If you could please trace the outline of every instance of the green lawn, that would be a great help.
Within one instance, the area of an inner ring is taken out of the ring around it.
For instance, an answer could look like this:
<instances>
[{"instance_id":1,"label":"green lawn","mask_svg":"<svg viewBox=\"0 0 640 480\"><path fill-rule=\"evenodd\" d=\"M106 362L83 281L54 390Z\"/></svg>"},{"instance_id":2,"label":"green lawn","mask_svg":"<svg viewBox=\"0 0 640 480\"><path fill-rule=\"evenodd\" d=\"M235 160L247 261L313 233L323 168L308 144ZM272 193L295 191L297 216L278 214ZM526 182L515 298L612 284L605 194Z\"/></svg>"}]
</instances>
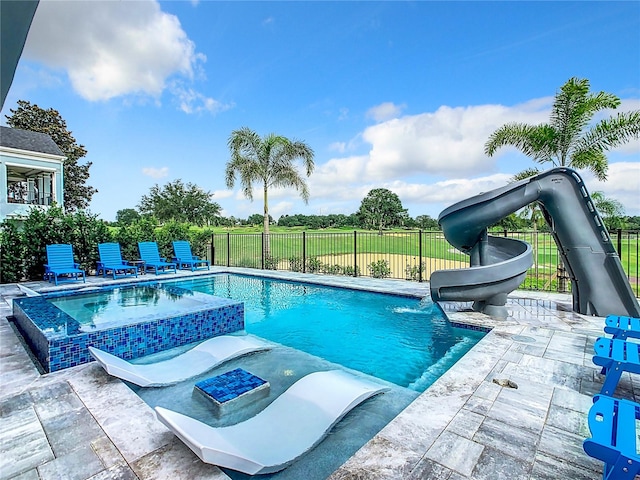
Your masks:
<instances>
[{"instance_id":1,"label":"green lawn","mask_svg":"<svg viewBox=\"0 0 640 480\"><path fill-rule=\"evenodd\" d=\"M314 257L341 256L360 254L401 255L407 258L406 264L412 263L420 254L420 235L415 231L410 232L402 230L385 231L381 237L377 232L348 229L332 229L312 231L294 228L273 227L269 240L272 260L279 261L277 268L282 268L282 261ZM229 257L231 265L261 267L262 240L261 227L244 227L232 229L216 229L214 234L216 264L226 265ZM522 288L550 291L557 291L557 280L558 251L553 237L547 232L520 232L507 235L526 241L533 246L535 263L529 272ZM427 231L422 233L422 257L449 261L460 262L461 267L467 265L468 257L454 249L446 240L440 231ZM621 260L624 270L631 279L632 288L638 294L637 274L638 268L638 235L623 238ZM358 264L359 269L366 271L366 265ZM618 246L615 238L614 247ZM226 242L229 237L230 245Z\"/></svg>"}]
</instances>

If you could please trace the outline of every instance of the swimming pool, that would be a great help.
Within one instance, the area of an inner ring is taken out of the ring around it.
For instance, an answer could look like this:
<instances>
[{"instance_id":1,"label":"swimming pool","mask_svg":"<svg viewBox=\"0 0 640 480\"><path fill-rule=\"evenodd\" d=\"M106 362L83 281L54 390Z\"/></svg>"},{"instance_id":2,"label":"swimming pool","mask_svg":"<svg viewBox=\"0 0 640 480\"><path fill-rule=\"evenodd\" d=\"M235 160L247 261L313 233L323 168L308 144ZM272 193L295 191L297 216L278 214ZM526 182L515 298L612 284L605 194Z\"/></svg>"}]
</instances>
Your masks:
<instances>
[{"instance_id":1,"label":"swimming pool","mask_svg":"<svg viewBox=\"0 0 640 480\"><path fill-rule=\"evenodd\" d=\"M245 328L247 332L344 366L419 392L423 392L487 333L451 324L437 305L414 298L364 291L233 274L216 274L163 283L198 292L243 301L245 309Z\"/></svg>"}]
</instances>

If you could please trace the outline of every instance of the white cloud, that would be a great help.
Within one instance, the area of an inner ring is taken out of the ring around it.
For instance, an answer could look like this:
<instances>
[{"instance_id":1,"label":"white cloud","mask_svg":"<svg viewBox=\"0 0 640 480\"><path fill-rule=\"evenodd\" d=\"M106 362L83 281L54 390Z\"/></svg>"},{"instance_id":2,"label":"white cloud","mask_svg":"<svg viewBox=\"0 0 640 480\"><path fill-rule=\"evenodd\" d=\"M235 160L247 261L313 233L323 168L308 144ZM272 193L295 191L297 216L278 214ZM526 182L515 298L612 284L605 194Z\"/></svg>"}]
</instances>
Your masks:
<instances>
[{"instance_id":1,"label":"white cloud","mask_svg":"<svg viewBox=\"0 0 640 480\"><path fill-rule=\"evenodd\" d=\"M152 178L157 179L163 178L168 176L169 172L169 167L154 168L156 167L145 167L141 170L143 174Z\"/></svg>"},{"instance_id":2,"label":"white cloud","mask_svg":"<svg viewBox=\"0 0 640 480\"><path fill-rule=\"evenodd\" d=\"M171 87L171 91L174 95L179 105L179 109L185 113L190 114L194 113L207 112L214 114L230 109L235 105L231 104L224 104L212 98L207 97L191 88L185 86L178 82L174 82Z\"/></svg>"},{"instance_id":3,"label":"white cloud","mask_svg":"<svg viewBox=\"0 0 640 480\"><path fill-rule=\"evenodd\" d=\"M512 178L512 174L495 174L487 176L469 179L465 178L447 180L438 182L431 184L412 184L399 181L395 181L390 183L385 187L394 192L400 197L403 202L408 202L421 204L440 203L449 205L478 194L492 190L506 185Z\"/></svg>"},{"instance_id":4,"label":"white cloud","mask_svg":"<svg viewBox=\"0 0 640 480\"><path fill-rule=\"evenodd\" d=\"M406 107L406 105L397 105L391 102L386 102L379 105L370 108L366 113L366 117L374 119L377 122L385 121L394 118L398 117L401 113Z\"/></svg>"},{"instance_id":5,"label":"white cloud","mask_svg":"<svg viewBox=\"0 0 640 480\"><path fill-rule=\"evenodd\" d=\"M497 128L505 123L514 121L537 124L548 119L548 101L541 99L510 107L495 105L486 105L466 107L454 107L442 106L435 112L403 117L378 124L367 128L363 133L362 138L371 145L366 171L366 177L372 179L396 178L414 174L423 173L453 177L463 174L474 175L493 170L496 159L487 157L484 153L484 144L491 133Z\"/></svg>"},{"instance_id":6,"label":"white cloud","mask_svg":"<svg viewBox=\"0 0 640 480\"><path fill-rule=\"evenodd\" d=\"M229 198L233 197L234 193L234 191L230 189L225 189L227 190L217 190L213 191L214 199L220 199Z\"/></svg>"},{"instance_id":7,"label":"white cloud","mask_svg":"<svg viewBox=\"0 0 640 480\"><path fill-rule=\"evenodd\" d=\"M330 195L341 196L349 193L340 187L358 184L368 181L363 176L366 166L368 160L368 156L364 155L336 159L332 159L321 165L316 166L314 172L309 179L311 193L314 198L318 195L323 195L325 191Z\"/></svg>"},{"instance_id":8,"label":"white cloud","mask_svg":"<svg viewBox=\"0 0 640 480\"><path fill-rule=\"evenodd\" d=\"M282 201L270 206L269 210L269 214L273 219L277 221L279 217L285 214L289 214L296 213L292 211L295 203L288 201Z\"/></svg>"},{"instance_id":9,"label":"white cloud","mask_svg":"<svg viewBox=\"0 0 640 480\"><path fill-rule=\"evenodd\" d=\"M599 191L603 192L607 197L615 199L622 203L625 207L625 211L626 215L635 216L640 214L640 163L636 162L618 162L609 164L607 179L605 182L601 182L594 178L592 172L580 172L590 192Z\"/></svg>"},{"instance_id":10,"label":"white cloud","mask_svg":"<svg viewBox=\"0 0 640 480\"><path fill-rule=\"evenodd\" d=\"M90 101L101 101L129 94L145 95L158 98L167 86L167 79L175 75L192 80L200 62L207 60L205 56L196 52L194 43L188 38L176 16L162 12L158 3L154 0L127 2L95 1L73 1L61 2L50 0L41 0L32 24L25 48L25 57L38 61L54 69L66 70L73 87L82 97Z\"/></svg>"},{"instance_id":11,"label":"white cloud","mask_svg":"<svg viewBox=\"0 0 640 480\"><path fill-rule=\"evenodd\" d=\"M426 204L434 203L451 204L477 194L501 187L508 183L513 175L509 174L496 174L474 178L460 178L428 183L428 178L423 182L408 182L401 180L386 181L371 183L363 183L358 181L358 163L356 158L352 165L354 166L350 174L341 176L326 170L318 175L314 174L311 178L310 187L313 200L340 200L344 201L361 200L372 188L386 188L397 194L403 203Z\"/></svg>"},{"instance_id":12,"label":"white cloud","mask_svg":"<svg viewBox=\"0 0 640 480\"><path fill-rule=\"evenodd\" d=\"M328 149L331 151L336 151L340 153L344 153L346 150L347 146L346 142L334 142L329 145Z\"/></svg>"}]
</instances>

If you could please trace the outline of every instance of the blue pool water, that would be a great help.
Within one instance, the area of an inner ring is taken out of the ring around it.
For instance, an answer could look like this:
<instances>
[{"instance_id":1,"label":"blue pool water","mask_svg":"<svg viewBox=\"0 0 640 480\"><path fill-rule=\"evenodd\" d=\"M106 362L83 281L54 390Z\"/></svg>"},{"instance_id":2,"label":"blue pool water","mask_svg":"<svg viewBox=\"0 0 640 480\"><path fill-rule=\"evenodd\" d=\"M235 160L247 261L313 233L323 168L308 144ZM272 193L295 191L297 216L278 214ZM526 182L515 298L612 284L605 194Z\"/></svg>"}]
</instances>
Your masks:
<instances>
[{"instance_id":1,"label":"blue pool water","mask_svg":"<svg viewBox=\"0 0 640 480\"><path fill-rule=\"evenodd\" d=\"M81 331L91 331L103 329L128 323L136 323L151 316L167 318L171 316L180 314L186 311L203 309L206 304L211 302L211 298L201 295L194 295L191 291L182 292L175 290L160 288L151 284L140 284L114 288L102 289L96 292L92 292L48 298L48 301L76 321Z\"/></svg>"},{"instance_id":2,"label":"blue pool water","mask_svg":"<svg viewBox=\"0 0 640 480\"><path fill-rule=\"evenodd\" d=\"M419 392L424 391L484 336L486 332L456 327L449 323L438 306L415 298L231 274L218 274L173 282L169 283L193 291L243 301L245 305L245 328L249 333L278 343Z\"/></svg>"}]
</instances>

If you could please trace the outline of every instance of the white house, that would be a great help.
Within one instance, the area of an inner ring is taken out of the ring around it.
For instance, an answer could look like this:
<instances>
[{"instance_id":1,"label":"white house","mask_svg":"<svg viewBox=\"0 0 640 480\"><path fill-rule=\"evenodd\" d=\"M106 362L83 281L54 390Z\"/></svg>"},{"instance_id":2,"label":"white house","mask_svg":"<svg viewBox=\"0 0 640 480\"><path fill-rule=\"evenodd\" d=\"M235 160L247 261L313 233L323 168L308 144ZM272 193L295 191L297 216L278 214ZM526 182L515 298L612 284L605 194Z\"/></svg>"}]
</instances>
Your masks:
<instances>
[{"instance_id":1,"label":"white house","mask_svg":"<svg viewBox=\"0 0 640 480\"><path fill-rule=\"evenodd\" d=\"M0 221L10 218L19 219L27 215L30 208L47 208L54 203L63 206L63 162L66 157L49 135L40 133L0 126Z\"/></svg>"}]
</instances>

